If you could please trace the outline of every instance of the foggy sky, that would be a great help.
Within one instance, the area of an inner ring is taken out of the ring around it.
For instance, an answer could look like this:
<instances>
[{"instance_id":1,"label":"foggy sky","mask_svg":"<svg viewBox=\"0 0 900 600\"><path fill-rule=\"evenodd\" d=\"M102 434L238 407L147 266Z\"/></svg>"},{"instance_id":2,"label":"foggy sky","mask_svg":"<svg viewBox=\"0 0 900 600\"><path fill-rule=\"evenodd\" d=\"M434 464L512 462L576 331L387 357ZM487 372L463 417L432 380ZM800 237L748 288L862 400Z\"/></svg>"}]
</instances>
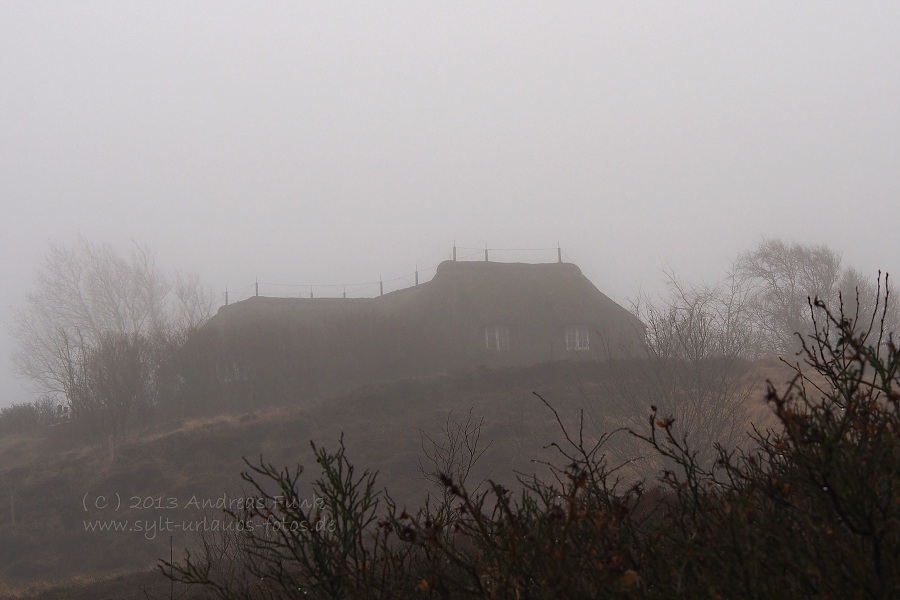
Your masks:
<instances>
[{"instance_id":1,"label":"foggy sky","mask_svg":"<svg viewBox=\"0 0 900 600\"><path fill-rule=\"evenodd\" d=\"M829 245L866 273L900 266L900 3L420 3L4 2L0 4L0 277L0 405L32 399L10 367L9 306L21 306L49 241L72 242L78 235L126 247L131 239L156 249L162 267L196 271L219 293L259 281L303 284L368 282L403 276L448 258L453 242L469 247L542 248L560 246L600 289L624 305L640 289L656 289L666 264L690 281L719 278L735 256L768 236ZM553 260L553 252L503 256L523 260Z\"/></svg>"}]
</instances>

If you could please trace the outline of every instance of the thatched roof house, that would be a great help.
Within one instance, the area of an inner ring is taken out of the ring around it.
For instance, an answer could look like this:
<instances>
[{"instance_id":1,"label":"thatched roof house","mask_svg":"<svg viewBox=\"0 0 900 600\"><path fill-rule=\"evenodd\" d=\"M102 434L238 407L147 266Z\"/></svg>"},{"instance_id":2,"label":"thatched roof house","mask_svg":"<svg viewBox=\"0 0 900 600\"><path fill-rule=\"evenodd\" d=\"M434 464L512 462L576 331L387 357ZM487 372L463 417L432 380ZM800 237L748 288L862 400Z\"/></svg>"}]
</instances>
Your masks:
<instances>
[{"instance_id":1,"label":"thatched roof house","mask_svg":"<svg viewBox=\"0 0 900 600\"><path fill-rule=\"evenodd\" d=\"M534 264L448 261L441 264L430 282L374 298L278 298L256 297L221 308L203 331L207 344L205 352L215 356L215 379L235 383L252 382L257 393L325 392L363 383L485 366L523 365L570 359L601 359L637 353L642 345L644 326L640 321L601 292L571 263Z\"/></svg>"}]
</instances>

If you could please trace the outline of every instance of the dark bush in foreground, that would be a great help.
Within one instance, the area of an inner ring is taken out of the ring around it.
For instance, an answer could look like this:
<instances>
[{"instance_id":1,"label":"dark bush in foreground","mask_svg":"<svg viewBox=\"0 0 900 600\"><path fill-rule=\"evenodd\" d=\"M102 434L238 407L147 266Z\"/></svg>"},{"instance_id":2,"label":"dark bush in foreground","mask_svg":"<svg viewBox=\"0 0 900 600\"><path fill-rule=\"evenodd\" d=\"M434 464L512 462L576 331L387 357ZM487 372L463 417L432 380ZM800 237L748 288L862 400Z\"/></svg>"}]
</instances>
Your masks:
<instances>
[{"instance_id":1,"label":"dark bush in foreground","mask_svg":"<svg viewBox=\"0 0 900 600\"><path fill-rule=\"evenodd\" d=\"M770 385L767 397L781 425L775 430L755 432L753 449L745 453L717 447L718 460L710 467L678 432L678 421L653 409L645 430L633 432L675 466L656 482L624 486L602 453L609 434L594 440L563 428L564 442L558 445L561 466L551 467L549 476L521 477L523 490L517 494L492 484L485 491L469 492L464 482L441 478L449 499L428 504L413 515L402 511L377 490L374 473L356 471L340 445L336 453L315 447L320 472L312 505L297 489L303 469L279 470L262 462L243 475L256 491L252 506L229 513L236 531L204 538L201 551L179 563L159 565L169 576L219 598L676 598L900 598L900 352L874 316L863 325L818 303L813 308L815 334L806 339L793 381L782 391Z\"/></svg>"}]
</instances>

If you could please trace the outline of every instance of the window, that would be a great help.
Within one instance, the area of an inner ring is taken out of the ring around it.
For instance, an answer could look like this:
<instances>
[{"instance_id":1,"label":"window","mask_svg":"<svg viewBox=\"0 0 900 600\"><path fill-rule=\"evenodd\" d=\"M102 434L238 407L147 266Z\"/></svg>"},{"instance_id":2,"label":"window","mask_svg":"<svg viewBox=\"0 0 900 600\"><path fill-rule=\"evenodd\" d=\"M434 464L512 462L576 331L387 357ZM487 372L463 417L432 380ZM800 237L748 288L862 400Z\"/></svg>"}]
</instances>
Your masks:
<instances>
[{"instance_id":1,"label":"window","mask_svg":"<svg viewBox=\"0 0 900 600\"><path fill-rule=\"evenodd\" d=\"M509 349L509 327L501 325L490 325L485 328L485 345L488 350L504 351Z\"/></svg>"},{"instance_id":2,"label":"window","mask_svg":"<svg viewBox=\"0 0 900 600\"><path fill-rule=\"evenodd\" d=\"M579 351L584 350L589 350L589 331L587 327L583 326L568 326L566 329L566 346L567 350L575 350Z\"/></svg>"}]
</instances>

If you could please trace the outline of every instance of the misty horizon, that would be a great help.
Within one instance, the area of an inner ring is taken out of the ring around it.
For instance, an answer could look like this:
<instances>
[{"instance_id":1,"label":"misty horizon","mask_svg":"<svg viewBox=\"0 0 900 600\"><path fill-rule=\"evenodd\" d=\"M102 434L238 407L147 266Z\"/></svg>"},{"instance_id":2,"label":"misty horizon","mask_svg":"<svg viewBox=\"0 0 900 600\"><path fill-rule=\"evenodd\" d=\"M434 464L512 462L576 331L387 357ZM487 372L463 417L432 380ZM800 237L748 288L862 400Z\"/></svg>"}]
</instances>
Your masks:
<instances>
[{"instance_id":1,"label":"misty horizon","mask_svg":"<svg viewBox=\"0 0 900 600\"><path fill-rule=\"evenodd\" d=\"M599 289L624 306L641 290L658 290L667 266L687 281L718 280L734 259L767 237L829 246L867 275L897 268L900 165L900 44L894 31L900 8L890 4L570 4L478 5L270 4L260 7L206 3L180 4L6 4L0 29L0 188L8 216L2 220L0 406L34 398L12 371L11 309L21 307L50 243L70 244L80 237L126 249L132 240L156 251L161 268L196 272L220 297L259 282L294 285L289 292L307 296L310 284L338 286L394 280L398 286L450 257L450 248L561 248ZM547 256L496 256L497 260L555 261L552 249Z\"/></svg>"}]
</instances>

